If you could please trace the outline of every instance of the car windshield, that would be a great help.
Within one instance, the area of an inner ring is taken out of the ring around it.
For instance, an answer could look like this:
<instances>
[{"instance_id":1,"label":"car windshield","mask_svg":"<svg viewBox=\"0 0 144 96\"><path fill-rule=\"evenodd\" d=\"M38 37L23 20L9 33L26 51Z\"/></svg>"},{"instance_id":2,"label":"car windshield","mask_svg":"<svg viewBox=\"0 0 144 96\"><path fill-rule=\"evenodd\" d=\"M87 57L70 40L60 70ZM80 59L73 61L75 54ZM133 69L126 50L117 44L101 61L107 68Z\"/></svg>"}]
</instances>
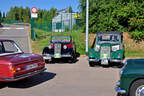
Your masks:
<instances>
[{"instance_id":1,"label":"car windshield","mask_svg":"<svg viewBox=\"0 0 144 96\"><path fill-rule=\"evenodd\" d=\"M51 41L54 42L70 42L71 40L70 36L52 36Z\"/></svg>"},{"instance_id":2,"label":"car windshield","mask_svg":"<svg viewBox=\"0 0 144 96\"><path fill-rule=\"evenodd\" d=\"M21 49L12 41L0 41L0 55L9 54L22 53Z\"/></svg>"},{"instance_id":3,"label":"car windshield","mask_svg":"<svg viewBox=\"0 0 144 96\"><path fill-rule=\"evenodd\" d=\"M119 42L119 35L115 34L101 34L103 35L99 35L98 38L98 42L101 43L115 43Z\"/></svg>"}]
</instances>

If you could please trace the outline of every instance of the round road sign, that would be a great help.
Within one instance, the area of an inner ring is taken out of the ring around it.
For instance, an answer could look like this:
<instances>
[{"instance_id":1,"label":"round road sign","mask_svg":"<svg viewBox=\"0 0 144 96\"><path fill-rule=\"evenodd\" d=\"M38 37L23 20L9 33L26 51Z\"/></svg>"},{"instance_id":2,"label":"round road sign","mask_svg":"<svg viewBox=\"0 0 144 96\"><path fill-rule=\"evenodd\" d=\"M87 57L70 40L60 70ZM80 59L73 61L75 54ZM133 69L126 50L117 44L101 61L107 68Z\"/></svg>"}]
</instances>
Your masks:
<instances>
[{"instance_id":1,"label":"round road sign","mask_svg":"<svg viewBox=\"0 0 144 96\"><path fill-rule=\"evenodd\" d=\"M37 13L37 8L36 7L32 7L31 10L32 13Z\"/></svg>"}]
</instances>

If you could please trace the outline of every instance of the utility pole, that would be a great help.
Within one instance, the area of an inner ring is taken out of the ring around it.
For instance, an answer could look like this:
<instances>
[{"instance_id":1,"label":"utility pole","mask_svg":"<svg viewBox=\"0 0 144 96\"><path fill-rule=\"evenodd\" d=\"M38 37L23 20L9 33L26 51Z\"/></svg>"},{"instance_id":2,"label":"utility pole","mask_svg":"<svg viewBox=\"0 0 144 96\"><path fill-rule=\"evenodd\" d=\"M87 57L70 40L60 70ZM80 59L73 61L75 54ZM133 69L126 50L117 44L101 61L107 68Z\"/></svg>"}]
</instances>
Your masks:
<instances>
[{"instance_id":1,"label":"utility pole","mask_svg":"<svg viewBox=\"0 0 144 96\"><path fill-rule=\"evenodd\" d=\"M88 55L88 40L89 28L89 0L87 0L86 3L86 55Z\"/></svg>"}]
</instances>

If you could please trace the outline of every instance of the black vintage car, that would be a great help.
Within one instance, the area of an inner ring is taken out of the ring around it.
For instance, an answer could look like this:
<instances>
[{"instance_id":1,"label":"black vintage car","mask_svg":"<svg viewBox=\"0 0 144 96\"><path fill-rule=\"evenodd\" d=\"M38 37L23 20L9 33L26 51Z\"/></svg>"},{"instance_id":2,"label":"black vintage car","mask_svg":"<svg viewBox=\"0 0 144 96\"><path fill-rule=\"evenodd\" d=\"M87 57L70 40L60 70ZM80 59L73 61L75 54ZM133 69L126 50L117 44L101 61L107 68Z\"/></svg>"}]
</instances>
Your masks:
<instances>
[{"instance_id":1,"label":"black vintage car","mask_svg":"<svg viewBox=\"0 0 144 96\"><path fill-rule=\"evenodd\" d=\"M76 57L76 50L75 43L73 41L71 36L51 36L50 45L44 48L42 54L46 62L53 60L51 59L59 58L68 57L69 59L69 60L73 61Z\"/></svg>"}]
</instances>

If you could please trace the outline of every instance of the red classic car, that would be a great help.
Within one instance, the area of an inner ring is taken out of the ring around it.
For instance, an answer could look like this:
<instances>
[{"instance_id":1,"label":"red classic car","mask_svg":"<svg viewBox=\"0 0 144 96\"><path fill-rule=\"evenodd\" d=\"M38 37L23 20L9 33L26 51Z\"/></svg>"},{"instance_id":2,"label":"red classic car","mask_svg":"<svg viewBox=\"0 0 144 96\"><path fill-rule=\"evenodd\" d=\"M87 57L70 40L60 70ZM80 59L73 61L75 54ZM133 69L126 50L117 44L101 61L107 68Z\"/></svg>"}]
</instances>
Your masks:
<instances>
[{"instance_id":1,"label":"red classic car","mask_svg":"<svg viewBox=\"0 0 144 96\"><path fill-rule=\"evenodd\" d=\"M21 50L15 42L11 40L4 39L0 39L0 81L15 81L23 79L31 76L36 75L44 71L45 69L46 71L45 64L45 63L42 56L34 54L26 53L22 52Z\"/></svg>"}]
</instances>

